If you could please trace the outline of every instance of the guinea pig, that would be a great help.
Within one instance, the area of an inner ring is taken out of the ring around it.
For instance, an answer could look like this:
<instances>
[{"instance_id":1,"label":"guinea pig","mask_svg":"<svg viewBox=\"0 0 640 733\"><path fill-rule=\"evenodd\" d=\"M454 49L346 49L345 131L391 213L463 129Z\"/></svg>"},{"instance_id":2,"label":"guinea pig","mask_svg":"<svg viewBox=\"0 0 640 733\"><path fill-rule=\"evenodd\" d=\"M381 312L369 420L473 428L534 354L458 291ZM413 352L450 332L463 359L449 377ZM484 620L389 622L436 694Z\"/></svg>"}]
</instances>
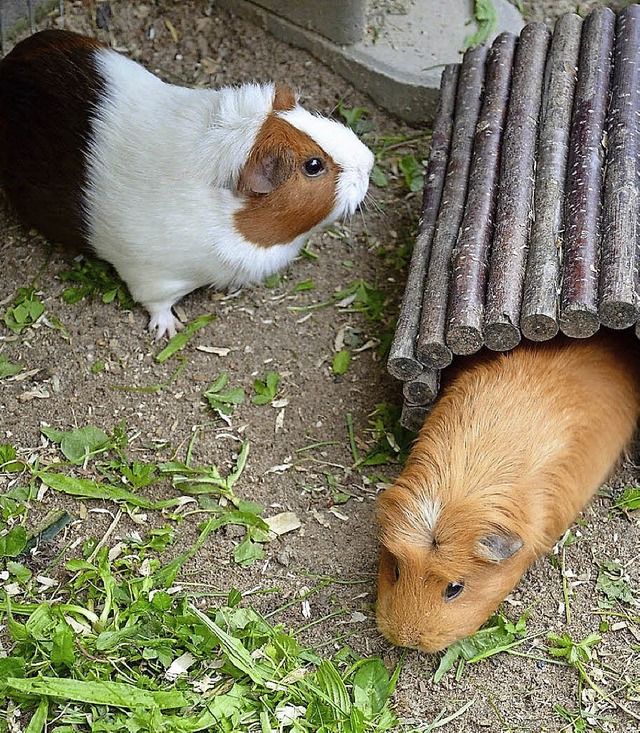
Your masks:
<instances>
[{"instance_id":1,"label":"guinea pig","mask_svg":"<svg viewBox=\"0 0 640 733\"><path fill-rule=\"evenodd\" d=\"M392 643L433 653L476 631L498 607L533 561L550 550L609 475L633 435L640 412L640 354L635 337L604 332L586 341L559 339L547 344L523 344L509 353L494 353L465 362L457 369L421 429L400 477L379 497L378 518L381 529L381 552L378 579L377 621L380 632Z\"/></svg>"},{"instance_id":2,"label":"guinea pig","mask_svg":"<svg viewBox=\"0 0 640 733\"><path fill-rule=\"evenodd\" d=\"M134 297L150 314L149 330L172 336L180 326L171 307L186 294L202 285L223 289L254 283L288 265L296 257L311 231L357 209L367 192L374 155L347 126L304 110L290 89L274 84L249 84L215 90L186 88L165 83L135 62L92 39L62 30L44 30L20 42L0 63L0 179L13 206L24 221L72 252L82 248L113 264Z\"/></svg>"}]
</instances>

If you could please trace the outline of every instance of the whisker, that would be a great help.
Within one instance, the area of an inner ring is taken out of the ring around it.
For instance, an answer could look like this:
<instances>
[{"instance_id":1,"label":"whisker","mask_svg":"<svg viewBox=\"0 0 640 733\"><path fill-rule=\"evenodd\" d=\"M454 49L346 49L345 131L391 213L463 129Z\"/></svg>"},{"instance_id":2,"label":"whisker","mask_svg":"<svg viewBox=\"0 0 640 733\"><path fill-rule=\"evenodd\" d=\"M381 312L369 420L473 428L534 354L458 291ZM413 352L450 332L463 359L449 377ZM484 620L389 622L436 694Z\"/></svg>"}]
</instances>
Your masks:
<instances>
[{"instance_id":1,"label":"whisker","mask_svg":"<svg viewBox=\"0 0 640 733\"><path fill-rule=\"evenodd\" d=\"M387 218L387 214L385 210L379 203L371 193L367 192L364 202L371 207L371 209L385 219Z\"/></svg>"},{"instance_id":2,"label":"whisker","mask_svg":"<svg viewBox=\"0 0 640 733\"><path fill-rule=\"evenodd\" d=\"M365 215L364 207L362 204L358 206L358 210L360 214L362 220L362 224L364 232L368 235L367 221Z\"/></svg>"}]
</instances>

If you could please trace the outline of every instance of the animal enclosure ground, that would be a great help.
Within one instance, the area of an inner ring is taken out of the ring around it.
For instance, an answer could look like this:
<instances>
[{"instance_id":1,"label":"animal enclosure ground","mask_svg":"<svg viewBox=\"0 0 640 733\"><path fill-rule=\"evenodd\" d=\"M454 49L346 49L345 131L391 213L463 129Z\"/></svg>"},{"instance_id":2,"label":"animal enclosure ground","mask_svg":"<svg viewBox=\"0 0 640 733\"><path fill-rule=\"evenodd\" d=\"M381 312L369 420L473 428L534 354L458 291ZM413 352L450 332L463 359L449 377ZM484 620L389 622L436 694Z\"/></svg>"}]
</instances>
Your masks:
<instances>
[{"instance_id":1,"label":"animal enclosure ground","mask_svg":"<svg viewBox=\"0 0 640 733\"><path fill-rule=\"evenodd\" d=\"M211 314L181 350L158 360L165 344L154 344L146 331L147 317L141 307L121 307L126 296L109 272L84 261L71 263L58 257L36 233L24 231L5 205L0 215L0 444L10 444L32 470L0 473L2 520L15 528L24 518L8 498L35 475L25 526L32 530L53 510L67 510L73 521L18 564L0 576L3 649L11 650L5 605L65 599L80 570L79 560L108 547L114 564L144 544L149 556L135 572L142 578L157 561L184 560L175 583L202 608L225 605L235 588L244 595L242 603L295 631L298 642L328 658L347 646L362 657L380 656L390 673L402 663L393 705L405 730L496 731L636 731L640 714L640 526L637 513L617 510L615 504L627 486L637 486L639 470L628 461L582 517L555 556L540 560L504 604L503 615L515 625L525 615L527 625L488 640L489 651L507 637L518 645L472 664L455 663L437 682L433 678L442 658L393 648L376 633L374 613L377 534L374 518L376 493L398 474L407 436L396 428L401 389L386 373L383 356L402 291L409 248L420 205L420 170L428 151L428 135L398 123L310 55L280 43L255 26L217 10L214 2L113 2L110 28L96 33L170 82L202 86L272 79L299 88L305 106L349 118L377 154L376 183L363 213L316 236L290 270L260 287L227 295L202 289L184 299L178 308L187 322ZM223 477L232 472L248 443L245 469L220 503L220 485L210 473L194 475L209 492L189 493L176 477L191 467L218 467ZM86 498L89 487L106 478L148 502L121 493L119 501ZM66 3L66 28L95 34L84 3ZM262 505L266 519L287 512L288 532L268 538L253 506L237 499ZM575 4L524 2L531 16L549 21ZM202 521L225 516L229 519L198 545ZM96 428L74 439L58 434L89 426ZM182 503L159 508L157 503L184 495ZM96 455L83 460L86 444L95 446ZM596 3L580 3L585 13Z\"/></svg>"}]
</instances>

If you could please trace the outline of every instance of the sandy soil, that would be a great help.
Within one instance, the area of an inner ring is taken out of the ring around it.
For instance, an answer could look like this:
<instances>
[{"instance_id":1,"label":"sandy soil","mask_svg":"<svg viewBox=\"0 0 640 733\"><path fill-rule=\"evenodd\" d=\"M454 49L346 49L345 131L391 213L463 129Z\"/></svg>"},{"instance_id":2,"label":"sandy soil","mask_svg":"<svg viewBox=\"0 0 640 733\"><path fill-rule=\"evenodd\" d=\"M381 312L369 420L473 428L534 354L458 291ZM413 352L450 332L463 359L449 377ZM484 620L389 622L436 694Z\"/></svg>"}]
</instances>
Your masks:
<instances>
[{"instance_id":1,"label":"sandy soil","mask_svg":"<svg viewBox=\"0 0 640 733\"><path fill-rule=\"evenodd\" d=\"M180 306L188 319L210 312L217 319L193 338L185 350L186 367L168 387L156 393L120 391L117 385L154 385L168 380L179 365L175 358L159 365L154 359L159 350L145 331L147 317L139 306L128 312L98 300L69 305L61 299L61 273L69 268L34 232L26 232L6 208L0 214L0 304L8 305L20 288L35 284L47 309L45 320L18 338L0 324L0 352L32 376L0 382L1 439L15 443L25 455L53 456L39 430L45 424L64 429L91 424L108 431L125 420L136 458L162 461L175 453L182 460L195 430L199 430L193 453L194 463L231 466L242 439L251 441L249 464L236 492L267 507L267 516L288 509L299 516L303 528L266 546L266 560L247 569L233 564L229 555L238 538L232 529L216 534L187 569L186 578L220 591L277 588L277 593L253 596L258 609L272 610L328 577L334 581L311 599L311 621L342 610L338 622L319 623L307 632L307 641L318 644L344 635L350 646L363 654L380 654L392 667L403 655L379 637L374 622L377 539L373 502L385 476L390 480L400 470L397 465L384 466L379 473L354 471L345 416L352 415L360 453L371 444L369 417L378 403L400 404L399 387L388 376L375 346L355 353L347 373L337 378L330 369L338 338L354 334L361 345L381 337L393 318L405 274L388 262L415 230L420 198L395 177L386 189L371 189L376 206L333 231L314 236L309 247L318 259L300 258L279 283L228 297L204 290L188 296ZM399 713L419 727L474 701L465 714L444 728L453 731L559 731L565 725L555 706L576 710L580 701L577 671L551 665L543 652L544 634L550 631L580 639L598 629L599 617L593 614L598 560L618 558L625 564L636 591L639 586L637 557L640 535L638 519L613 514L608 490L585 513L565 558L574 592L570 624L562 611L562 574L551 558L544 558L527 574L504 608L515 621L526 609L531 640L519 650L528 656L502 655L466 668L460 681L449 675L437 686L431 680L439 658L412 652L406 653L395 699ZM330 113L341 98L350 107L365 106L376 132L387 136L414 132L390 117L307 53L281 44L256 27L215 9L215 3L159 1L155 3L114 2L111 29L96 32L167 80L188 84L215 85L265 79L287 82L301 90L306 106ZM245 404L235 410L229 426L215 417L201 395L217 375L226 370L232 386L243 386L249 395L254 378L271 368L281 374L281 395L288 403L278 408ZM334 306L303 312L291 308L322 302L360 278L386 293L385 317L378 323ZM629 625L606 635L598 648L600 666L614 669L617 676L638 680L638 629ZM78 503L50 494L43 496L39 511L62 505L79 518L40 560L43 565L68 543L87 536L102 537L113 515L86 511ZM634 731L638 723L622 711L590 698L586 690L581 704L616 720L592 730ZM551 21L575 2L525 2L528 17ZM67 28L93 33L83 3L67 3ZM124 516L111 539L165 523L152 513L141 526ZM196 527L184 523L179 530L179 550L193 545ZM280 619L297 628L305 623L299 604ZM611 486L637 481L638 471L628 464ZM335 491L348 492L352 497L333 514ZM295 284L313 279L314 290L294 293ZM426 140L410 149L420 158L427 156ZM318 441L329 445L300 454L295 451ZM610 691L614 684L606 675L598 684ZM230 350L226 356L215 355L208 346ZM90 367L103 361L105 368L95 374Z\"/></svg>"}]
</instances>

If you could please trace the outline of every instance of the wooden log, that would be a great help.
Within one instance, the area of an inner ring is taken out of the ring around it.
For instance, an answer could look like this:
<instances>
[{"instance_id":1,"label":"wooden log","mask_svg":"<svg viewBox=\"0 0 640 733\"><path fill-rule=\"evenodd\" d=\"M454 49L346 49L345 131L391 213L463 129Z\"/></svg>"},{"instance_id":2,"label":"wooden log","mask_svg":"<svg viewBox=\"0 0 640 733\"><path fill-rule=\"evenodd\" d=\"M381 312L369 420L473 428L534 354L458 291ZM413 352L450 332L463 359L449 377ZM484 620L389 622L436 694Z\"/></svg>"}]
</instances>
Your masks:
<instances>
[{"instance_id":1,"label":"wooden log","mask_svg":"<svg viewBox=\"0 0 640 733\"><path fill-rule=\"evenodd\" d=\"M473 143L474 132L479 113L487 50L483 45L465 52L460 69L452 141L440 209L435 229L425 284L424 296L417 342L417 356L426 367L438 369L446 367L452 361L452 354L445 342L445 329L451 255L463 215Z\"/></svg>"},{"instance_id":2,"label":"wooden log","mask_svg":"<svg viewBox=\"0 0 640 733\"><path fill-rule=\"evenodd\" d=\"M415 349L424 290L424 283L434 231L442 194L451 140L459 65L451 64L444 68L441 79L439 101L432 134L430 156L425 177L421 223L414 247L397 324L387 363L388 372L394 377L403 380L417 377L424 368L415 355Z\"/></svg>"},{"instance_id":3,"label":"wooden log","mask_svg":"<svg viewBox=\"0 0 640 733\"><path fill-rule=\"evenodd\" d=\"M543 95L535 179L534 214L528 251L520 325L523 335L531 340L540 341L550 339L558 333L558 299L563 246L565 190L569 136L579 54L582 19L576 14L565 14L556 23L549 51Z\"/></svg>"},{"instance_id":4,"label":"wooden log","mask_svg":"<svg viewBox=\"0 0 640 733\"><path fill-rule=\"evenodd\" d=\"M524 28L520 36L515 56L511 93L503 143L496 209L496 222L490 261L484 320L485 344L495 350L508 350L520 342L519 319L525 270L533 188L535 150L546 56L549 42L549 32L543 23L531 23Z\"/></svg>"},{"instance_id":5,"label":"wooden log","mask_svg":"<svg viewBox=\"0 0 640 733\"><path fill-rule=\"evenodd\" d=\"M604 186L602 256L599 289L599 317L603 325L618 329L626 328L634 324L638 317L636 286L638 265L636 255L638 230L637 226L639 198L638 180L640 152L638 122L640 114L640 5L628 5L617 16L614 61L607 130L606 172Z\"/></svg>"},{"instance_id":6,"label":"wooden log","mask_svg":"<svg viewBox=\"0 0 640 733\"><path fill-rule=\"evenodd\" d=\"M583 338L594 334L600 328L597 312L598 294L598 275L600 264L600 229L602 178L604 159L604 133L608 99L611 58L614 37L615 15L609 8L601 8L593 11L584 23L582 35L573 114L571 125L567 171L567 197L561 297L560 328L566 335Z\"/></svg>"},{"instance_id":7,"label":"wooden log","mask_svg":"<svg viewBox=\"0 0 640 733\"><path fill-rule=\"evenodd\" d=\"M403 389L403 396L407 402L418 405L427 405L431 403L435 400L438 393L439 385L439 371L426 368L421 374L414 378L404 382Z\"/></svg>"},{"instance_id":8,"label":"wooden log","mask_svg":"<svg viewBox=\"0 0 640 733\"><path fill-rule=\"evenodd\" d=\"M403 427L413 432L417 433L421 429L426 418L429 412L430 407L423 405L414 405L405 401L403 404L400 421Z\"/></svg>"},{"instance_id":9,"label":"wooden log","mask_svg":"<svg viewBox=\"0 0 640 733\"><path fill-rule=\"evenodd\" d=\"M474 137L473 151L465 210L452 258L446 341L453 354L467 355L476 352L483 344L482 324L490 243L493 229L496 184L499 170L500 148L508 105L511 75L516 36L504 32L495 41L488 54L483 101Z\"/></svg>"},{"instance_id":10,"label":"wooden log","mask_svg":"<svg viewBox=\"0 0 640 733\"><path fill-rule=\"evenodd\" d=\"M0 59L5 56L6 48L5 28L4 11L1 3L0 2Z\"/></svg>"}]
</instances>

